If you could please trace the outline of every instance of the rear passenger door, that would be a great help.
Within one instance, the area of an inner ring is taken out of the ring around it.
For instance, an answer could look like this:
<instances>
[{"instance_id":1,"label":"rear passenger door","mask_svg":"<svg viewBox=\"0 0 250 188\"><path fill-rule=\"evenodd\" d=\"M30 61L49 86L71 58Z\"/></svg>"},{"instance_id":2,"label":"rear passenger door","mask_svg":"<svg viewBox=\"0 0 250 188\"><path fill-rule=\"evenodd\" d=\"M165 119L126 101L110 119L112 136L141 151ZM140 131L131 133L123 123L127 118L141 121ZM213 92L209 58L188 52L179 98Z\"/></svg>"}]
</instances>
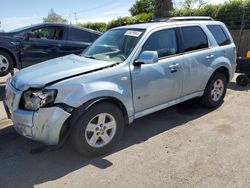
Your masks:
<instances>
[{"instance_id":1,"label":"rear passenger door","mask_svg":"<svg viewBox=\"0 0 250 188\"><path fill-rule=\"evenodd\" d=\"M231 63L235 63L236 56L235 58L236 52L235 54L236 49L235 46L231 40L227 32L223 26L221 25L207 25L207 27L212 34L214 38L215 39L218 46L214 47L215 51L214 53L215 57L223 57L223 56L229 59ZM219 50L216 50L217 49Z\"/></svg>"},{"instance_id":2,"label":"rear passenger door","mask_svg":"<svg viewBox=\"0 0 250 188\"><path fill-rule=\"evenodd\" d=\"M68 35L65 41L62 41L60 46L60 50L59 52L61 55L62 56L70 54L74 54L78 55L83 52L83 50L87 48L93 41L92 37L91 32L90 32L76 28L73 28L69 27L68 30Z\"/></svg>"},{"instance_id":3,"label":"rear passenger door","mask_svg":"<svg viewBox=\"0 0 250 188\"><path fill-rule=\"evenodd\" d=\"M185 27L181 27L182 49L184 57L183 70L183 77L184 75L183 84L183 90L181 95L184 96L203 90L202 86L205 78L207 78L208 70L210 67L210 65L215 57L213 48L210 48L208 38L206 34L200 26L189 26Z\"/></svg>"}]
</instances>

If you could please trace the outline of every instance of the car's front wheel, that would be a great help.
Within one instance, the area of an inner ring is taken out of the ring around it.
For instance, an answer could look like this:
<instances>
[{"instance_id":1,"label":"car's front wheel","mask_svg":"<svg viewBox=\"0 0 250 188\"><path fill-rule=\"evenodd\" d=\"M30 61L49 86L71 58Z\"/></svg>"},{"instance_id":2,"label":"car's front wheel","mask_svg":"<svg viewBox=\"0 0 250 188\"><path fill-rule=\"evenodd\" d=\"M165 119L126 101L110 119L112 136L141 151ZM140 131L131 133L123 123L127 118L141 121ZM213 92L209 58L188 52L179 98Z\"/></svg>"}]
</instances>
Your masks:
<instances>
[{"instance_id":1,"label":"car's front wheel","mask_svg":"<svg viewBox=\"0 0 250 188\"><path fill-rule=\"evenodd\" d=\"M76 111L78 117L80 117L74 126L73 130L70 137L71 142L76 150L82 154L86 156L97 156L105 154L113 149L113 148L118 142L121 138L124 126L124 120L123 115L120 109L116 106L110 103L103 102L93 106L85 112L80 110L81 111Z\"/></svg>"},{"instance_id":2,"label":"car's front wheel","mask_svg":"<svg viewBox=\"0 0 250 188\"><path fill-rule=\"evenodd\" d=\"M13 60L11 56L7 53L4 51L0 50L0 76L4 76L8 74L13 68Z\"/></svg>"},{"instance_id":3,"label":"car's front wheel","mask_svg":"<svg viewBox=\"0 0 250 188\"><path fill-rule=\"evenodd\" d=\"M221 73L214 73L208 82L203 95L201 98L201 102L204 106L209 107L215 107L221 105L223 101L224 97L226 93L227 85L227 81L225 75Z\"/></svg>"}]
</instances>

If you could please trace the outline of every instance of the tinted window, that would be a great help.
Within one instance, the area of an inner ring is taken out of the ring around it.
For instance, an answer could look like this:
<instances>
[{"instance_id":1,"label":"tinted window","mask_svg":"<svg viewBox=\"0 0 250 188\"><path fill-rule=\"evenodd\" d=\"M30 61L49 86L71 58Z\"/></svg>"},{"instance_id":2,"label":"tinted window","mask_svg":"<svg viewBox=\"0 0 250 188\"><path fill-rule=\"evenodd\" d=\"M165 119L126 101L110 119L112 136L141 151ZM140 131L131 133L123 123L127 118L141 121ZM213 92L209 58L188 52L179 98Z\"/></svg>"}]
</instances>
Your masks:
<instances>
[{"instance_id":1,"label":"tinted window","mask_svg":"<svg viewBox=\"0 0 250 188\"><path fill-rule=\"evenodd\" d=\"M91 38L91 34L88 32L83 30L72 28L70 30L69 39L67 40L82 42L92 42Z\"/></svg>"},{"instance_id":2,"label":"tinted window","mask_svg":"<svg viewBox=\"0 0 250 188\"><path fill-rule=\"evenodd\" d=\"M184 52L206 48L208 48L208 42L206 34L203 31L200 27L196 26L191 26L193 27L184 27L182 28L183 44L184 48Z\"/></svg>"},{"instance_id":3,"label":"tinted window","mask_svg":"<svg viewBox=\"0 0 250 188\"><path fill-rule=\"evenodd\" d=\"M96 39L100 37L100 35L93 33L91 34L92 38L92 42L96 40Z\"/></svg>"},{"instance_id":4,"label":"tinted window","mask_svg":"<svg viewBox=\"0 0 250 188\"><path fill-rule=\"evenodd\" d=\"M217 42L219 46L227 45L231 43L231 42L228 36L226 35L221 26L217 25L209 25L207 26L210 31L214 37Z\"/></svg>"},{"instance_id":5,"label":"tinted window","mask_svg":"<svg viewBox=\"0 0 250 188\"><path fill-rule=\"evenodd\" d=\"M169 30L164 30L153 33L148 39L145 43L142 50L145 51L157 51L159 57L163 57L173 55L178 53L178 47L176 38L176 34L174 29L167 29Z\"/></svg>"},{"instance_id":6,"label":"tinted window","mask_svg":"<svg viewBox=\"0 0 250 188\"><path fill-rule=\"evenodd\" d=\"M41 28L32 30L33 36L32 38L46 39L55 40L62 40L63 36L63 27L45 27Z\"/></svg>"}]
</instances>

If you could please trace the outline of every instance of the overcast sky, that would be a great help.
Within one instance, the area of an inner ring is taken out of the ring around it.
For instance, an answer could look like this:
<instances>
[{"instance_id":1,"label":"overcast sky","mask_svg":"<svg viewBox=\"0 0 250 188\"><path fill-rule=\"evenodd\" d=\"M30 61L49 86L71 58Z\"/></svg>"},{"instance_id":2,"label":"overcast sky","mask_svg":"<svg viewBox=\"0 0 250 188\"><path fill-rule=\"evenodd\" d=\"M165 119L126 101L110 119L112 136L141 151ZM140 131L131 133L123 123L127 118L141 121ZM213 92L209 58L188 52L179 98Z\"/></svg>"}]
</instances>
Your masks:
<instances>
[{"instance_id":1,"label":"overcast sky","mask_svg":"<svg viewBox=\"0 0 250 188\"><path fill-rule=\"evenodd\" d=\"M94 21L107 22L117 17L125 16L130 15L129 10L131 6L135 3L135 0L0 0L0 5L1 9L0 14L1 27L0 29L4 29L6 31L20 27L28 25L42 22L42 18L47 16L49 9L53 8L55 12L61 15L65 18L69 20L71 19L74 24L75 20L75 11L79 22L92 22ZM210 2L214 4L223 2L226 0L211 0Z\"/></svg>"}]
</instances>

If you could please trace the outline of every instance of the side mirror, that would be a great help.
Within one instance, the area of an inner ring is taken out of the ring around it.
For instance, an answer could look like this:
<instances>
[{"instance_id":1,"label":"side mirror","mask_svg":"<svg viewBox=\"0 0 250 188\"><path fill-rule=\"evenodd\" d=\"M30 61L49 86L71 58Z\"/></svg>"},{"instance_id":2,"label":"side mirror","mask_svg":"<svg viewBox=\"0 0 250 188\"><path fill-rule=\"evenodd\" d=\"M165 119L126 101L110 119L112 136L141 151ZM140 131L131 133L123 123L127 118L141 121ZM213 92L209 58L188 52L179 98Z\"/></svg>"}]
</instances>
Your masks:
<instances>
[{"instance_id":1,"label":"side mirror","mask_svg":"<svg viewBox=\"0 0 250 188\"><path fill-rule=\"evenodd\" d=\"M29 33L28 31L25 35L25 40L29 40L30 38L34 38L35 34L34 36L34 33L29 31Z\"/></svg>"},{"instance_id":2,"label":"side mirror","mask_svg":"<svg viewBox=\"0 0 250 188\"><path fill-rule=\"evenodd\" d=\"M134 65L149 64L153 64L158 62L159 56L158 58L158 53L155 51L145 51L143 52L139 55L139 56L137 60L135 60Z\"/></svg>"}]
</instances>

